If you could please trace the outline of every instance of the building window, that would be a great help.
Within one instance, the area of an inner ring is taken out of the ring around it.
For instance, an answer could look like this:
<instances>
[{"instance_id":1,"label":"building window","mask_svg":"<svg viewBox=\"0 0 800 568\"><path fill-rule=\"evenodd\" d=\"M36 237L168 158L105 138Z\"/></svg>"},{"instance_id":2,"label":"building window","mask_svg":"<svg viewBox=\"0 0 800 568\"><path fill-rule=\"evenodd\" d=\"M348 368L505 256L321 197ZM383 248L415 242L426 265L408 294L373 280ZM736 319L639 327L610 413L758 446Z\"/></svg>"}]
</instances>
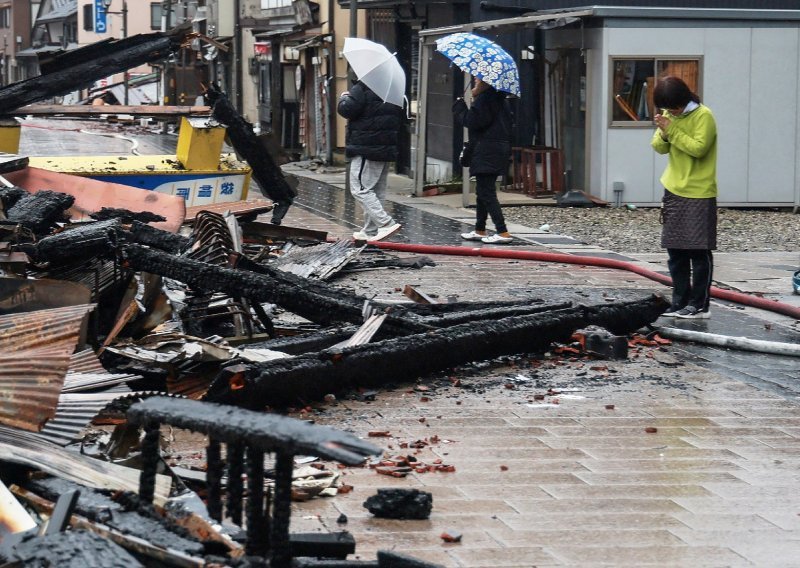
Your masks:
<instances>
[{"instance_id":1,"label":"building window","mask_svg":"<svg viewBox=\"0 0 800 568\"><path fill-rule=\"evenodd\" d=\"M658 110L654 108L653 91L658 78L670 75L679 77L684 80L692 91L699 94L700 78L700 58L612 58L612 67L611 120L612 126L628 125L652 127L653 119Z\"/></svg>"},{"instance_id":2,"label":"building window","mask_svg":"<svg viewBox=\"0 0 800 568\"><path fill-rule=\"evenodd\" d=\"M5 7L0 9L0 28L11 28L11 7Z\"/></svg>"},{"instance_id":3,"label":"building window","mask_svg":"<svg viewBox=\"0 0 800 568\"><path fill-rule=\"evenodd\" d=\"M150 26L152 30L161 30L162 26L162 17L167 14L164 8L164 3L160 2L150 2ZM169 28L175 27L178 23L176 19L175 9L170 2L169 19L167 23Z\"/></svg>"}]
</instances>

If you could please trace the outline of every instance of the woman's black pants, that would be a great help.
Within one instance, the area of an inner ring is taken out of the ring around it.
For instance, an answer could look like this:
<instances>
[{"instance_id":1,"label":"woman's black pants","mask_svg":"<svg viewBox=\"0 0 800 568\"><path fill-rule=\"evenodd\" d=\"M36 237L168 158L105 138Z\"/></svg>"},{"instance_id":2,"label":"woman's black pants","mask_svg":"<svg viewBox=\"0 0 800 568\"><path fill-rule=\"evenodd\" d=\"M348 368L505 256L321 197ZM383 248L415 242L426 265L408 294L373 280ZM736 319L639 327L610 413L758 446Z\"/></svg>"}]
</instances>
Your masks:
<instances>
[{"instance_id":1,"label":"woman's black pants","mask_svg":"<svg viewBox=\"0 0 800 568\"><path fill-rule=\"evenodd\" d=\"M498 175L494 174L476 174L476 218L475 231L485 231L487 218L490 216L497 232L502 233L507 231L507 229L500 205L496 193L496 182Z\"/></svg>"},{"instance_id":2,"label":"woman's black pants","mask_svg":"<svg viewBox=\"0 0 800 568\"><path fill-rule=\"evenodd\" d=\"M709 306L713 271L713 258L711 250L701 249L676 249L668 248L668 267L673 283L672 308L680 308L690 305L701 311L707 310Z\"/></svg>"}]
</instances>

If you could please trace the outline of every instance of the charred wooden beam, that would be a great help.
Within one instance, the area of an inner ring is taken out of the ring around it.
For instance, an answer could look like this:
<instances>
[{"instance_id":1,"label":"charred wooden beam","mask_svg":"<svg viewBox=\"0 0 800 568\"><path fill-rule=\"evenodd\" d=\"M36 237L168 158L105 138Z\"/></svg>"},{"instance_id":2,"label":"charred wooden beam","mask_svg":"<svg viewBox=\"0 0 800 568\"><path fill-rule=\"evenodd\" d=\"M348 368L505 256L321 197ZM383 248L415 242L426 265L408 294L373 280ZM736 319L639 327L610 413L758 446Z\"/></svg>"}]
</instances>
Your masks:
<instances>
[{"instance_id":1,"label":"charred wooden beam","mask_svg":"<svg viewBox=\"0 0 800 568\"><path fill-rule=\"evenodd\" d=\"M66 210L72 206L75 200L73 196L62 193L47 190L31 194L27 194L18 199L15 204L6 211L6 215L9 221L17 222L37 234L46 234L52 229L56 222L64 220Z\"/></svg>"},{"instance_id":2,"label":"charred wooden beam","mask_svg":"<svg viewBox=\"0 0 800 568\"><path fill-rule=\"evenodd\" d=\"M239 444L265 453L282 452L290 454L313 455L351 465L361 464L366 456L379 454L381 450L351 434L326 426L311 424L305 421L275 414L245 411L233 407L191 400L166 397L153 397L133 405L126 414L133 425L141 425L157 423L204 433L214 439L227 444Z\"/></svg>"},{"instance_id":3,"label":"charred wooden beam","mask_svg":"<svg viewBox=\"0 0 800 568\"><path fill-rule=\"evenodd\" d=\"M341 289L335 289L323 283L302 278L263 267L263 274L217 266L131 244L124 247L122 253L127 265L134 269L161 275L181 281L198 290L222 292L232 296L248 298L255 301L275 303L292 312L322 325L329 325L339 322L362 323L362 308L366 299ZM390 314L384 325L396 333L418 333L431 328L408 317L394 317Z\"/></svg>"},{"instance_id":4,"label":"charred wooden beam","mask_svg":"<svg viewBox=\"0 0 800 568\"><path fill-rule=\"evenodd\" d=\"M14 187L0 187L0 207L3 211L7 211L23 197L29 193L20 187L12 186Z\"/></svg>"},{"instance_id":5,"label":"charred wooden beam","mask_svg":"<svg viewBox=\"0 0 800 568\"><path fill-rule=\"evenodd\" d=\"M227 127L227 135L238 154L244 158L253 170L252 174L264 195L275 202L272 219L273 224L279 225L292 203L297 194L296 189L290 185L268 150L261 142L253 131L252 125L237 112L224 93L212 85L205 94L212 106L214 118Z\"/></svg>"},{"instance_id":6,"label":"charred wooden beam","mask_svg":"<svg viewBox=\"0 0 800 568\"><path fill-rule=\"evenodd\" d=\"M93 220L101 221L111 219L119 219L122 223L129 224L135 220L143 223L158 222L162 222L167 220L165 217L148 211L132 211L127 209L106 207L102 207L100 210L89 215Z\"/></svg>"},{"instance_id":7,"label":"charred wooden beam","mask_svg":"<svg viewBox=\"0 0 800 568\"><path fill-rule=\"evenodd\" d=\"M140 34L123 39L111 39L95 43L79 49L59 54L44 63L41 75L17 82L0 89L0 108L5 115L21 107L41 100L79 90L90 86L97 80L148 63L165 59L179 48L191 30L191 25L178 27L167 33Z\"/></svg>"},{"instance_id":8,"label":"charred wooden beam","mask_svg":"<svg viewBox=\"0 0 800 568\"><path fill-rule=\"evenodd\" d=\"M159 229L138 221L133 221L128 234L130 239L135 242L153 247L176 254L186 249L190 243L190 239L180 235Z\"/></svg>"},{"instance_id":9,"label":"charred wooden beam","mask_svg":"<svg viewBox=\"0 0 800 568\"><path fill-rule=\"evenodd\" d=\"M94 117L102 115L119 114L131 115L137 117L160 117L199 116L208 116L212 112L209 106L182 106L130 105L106 105L98 106L76 105L56 105L38 104L25 107L20 111L26 115L51 117L56 116Z\"/></svg>"},{"instance_id":10,"label":"charred wooden beam","mask_svg":"<svg viewBox=\"0 0 800 568\"><path fill-rule=\"evenodd\" d=\"M203 552L203 545L170 520L162 517L150 506L141 507L133 495L129 503L121 494L115 496L56 477L30 480L25 487L34 493L54 502L62 495L69 492L80 490L75 513L89 520L101 523L120 532L146 540L153 545L165 549L170 548L188 555L200 556Z\"/></svg>"},{"instance_id":11,"label":"charred wooden beam","mask_svg":"<svg viewBox=\"0 0 800 568\"><path fill-rule=\"evenodd\" d=\"M343 349L329 349L321 352L249 366L240 366L234 374L224 368L212 384L207 395L209 400L253 408L317 399L328 393L355 386L373 386L412 381L418 377L472 361L487 360L510 354L543 352L555 341L567 341L577 329L592 325L610 326L616 333L633 331L656 320L666 307L666 301L659 295L641 299L589 307L581 306L542 313L485 321L479 326L468 323L430 333L411 335Z\"/></svg>"},{"instance_id":12,"label":"charred wooden beam","mask_svg":"<svg viewBox=\"0 0 800 568\"><path fill-rule=\"evenodd\" d=\"M345 327L328 329L313 333L295 336L282 337L263 342L255 343L248 343L247 348L263 348L282 352L295 355L312 351L318 351L325 349L350 338L360 329L355 326L347 326Z\"/></svg>"},{"instance_id":13,"label":"charred wooden beam","mask_svg":"<svg viewBox=\"0 0 800 568\"><path fill-rule=\"evenodd\" d=\"M36 261L60 264L77 260L86 260L107 254L112 251L118 240L121 224L118 219L109 219L109 220L90 223L66 230L42 239L36 244Z\"/></svg>"},{"instance_id":14,"label":"charred wooden beam","mask_svg":"<svg viewBox=\"0 0 800 568\"><path fill-rule=\"evenodd\" d=\"M429 316L422 319L423 323L442 328L469 322L478 322L515 316L538 313L571 307L573 303L568 301L564 302L545 304L519 304L480 309L466 309L459 311Z\"/></svg>"}]
</instances>

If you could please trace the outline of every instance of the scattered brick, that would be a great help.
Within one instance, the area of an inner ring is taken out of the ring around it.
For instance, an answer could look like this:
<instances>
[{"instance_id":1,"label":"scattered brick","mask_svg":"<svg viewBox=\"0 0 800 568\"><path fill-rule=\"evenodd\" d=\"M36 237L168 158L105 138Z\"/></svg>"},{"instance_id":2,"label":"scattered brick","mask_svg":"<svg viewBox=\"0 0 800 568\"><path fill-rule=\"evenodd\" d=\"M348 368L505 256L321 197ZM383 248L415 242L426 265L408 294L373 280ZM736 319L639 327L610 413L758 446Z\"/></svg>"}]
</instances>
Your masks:
<instances>
[{"instance_id":1,"label":"scattered brick","mask_svg":"<svg viewBox=\"0 0 800 568\"><path fill-rule=\"evenodd\" d=\"M655 433L659 430L655 427L646 427L645 430L646 433Z\"/></svg>"},{"instance_id":2,"label":"scattered brick","mask_svg":"<svg viewBox=\"0 0 800 568\"><path fill-rule=\"evenodd\" d=\"M461 542L462 537L462 533L452 529L447 529L439 536L444 542L453 543Z\"/></svg>"},{"instance_id":3,"label":"scattered brick","mask_svg":"<svg viewBox=\"0 0 800 568\"><path fill-rule=\"evenodd\" d=\"M391 435L389 431L372 431L368 432L368 437L388 437Z\"/></svg>"}]
</instances>

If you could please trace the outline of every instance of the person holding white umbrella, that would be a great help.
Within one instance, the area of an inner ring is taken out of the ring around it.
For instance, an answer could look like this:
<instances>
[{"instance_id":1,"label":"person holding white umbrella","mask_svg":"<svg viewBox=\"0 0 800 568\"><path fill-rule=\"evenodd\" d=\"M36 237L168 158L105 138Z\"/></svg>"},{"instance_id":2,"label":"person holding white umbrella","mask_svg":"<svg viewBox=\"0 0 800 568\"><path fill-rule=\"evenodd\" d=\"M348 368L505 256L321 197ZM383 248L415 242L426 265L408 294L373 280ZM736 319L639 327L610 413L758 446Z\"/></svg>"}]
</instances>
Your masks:
<instances>
[{"instance_id":1,"label":"person holding white umbrella","mask_svg":"<svg viewBox=\"0 0 800 568\"><path fill-rule=\"evenodd\" d=\"M403 119L403 97L405 90L405 74L394 56L382 45L360 38L346 38L343 53L359 80L350 90L342 94L337 107L338 113L348 120L346 139L346 156L351 159L349 172L351 193L364 211L365 222L363 228L352 235L357 240L376 241L385 238L400 229L400 225L385 210L382 204L385 195L390 162L396 161L398 154L398 138Z\"/></svg>"}]
</instances>

